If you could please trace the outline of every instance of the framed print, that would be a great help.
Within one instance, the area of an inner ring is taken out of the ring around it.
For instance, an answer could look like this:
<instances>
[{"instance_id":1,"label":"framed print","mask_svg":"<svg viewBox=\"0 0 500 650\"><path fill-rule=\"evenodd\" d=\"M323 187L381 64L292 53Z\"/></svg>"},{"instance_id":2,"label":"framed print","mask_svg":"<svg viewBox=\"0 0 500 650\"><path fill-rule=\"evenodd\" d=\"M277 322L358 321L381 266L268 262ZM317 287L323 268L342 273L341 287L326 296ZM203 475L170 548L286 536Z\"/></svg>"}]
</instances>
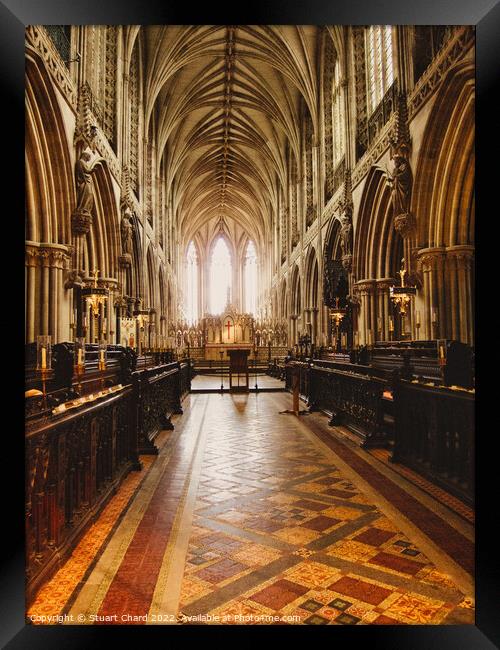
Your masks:
<instances>
[{"instance_id":1,"label":"framed print","mask_svg":"<svg viewBox=\"0 0 500 650\"><path fill-rule=\"evenodd\" d=\"M384 648L494 648L500 643L495 537L488 528L495 520L493 430L477 426L476 406L496 404L480 362L494 366L493 285L488 275L489 309L477 310L476 288L486 281L476 257L476 239L493 244L495 167L482 163L484 151L495 148L500 7L484 0L447 7L445 3L290 7L285 11L274 4L237 16L210 8L195 16L181 8L91 3L84 6L4 2L1 11L6 143L8 250L22 251L14 226L24 197L25 288L17 290L17 256L4 275L6 313L3 319L7 385L24 370L24 401L4 437L11 474L4 494L6 537L12 552L3 554L3 643L8 648L56 646L89 647L108 635L173 635L176 642L195 632L208 639L244 634L290 634L290 628L334 643L358 638ZM488 351L477 354L482 312L489 315ZM476 229L476 196L489 220ZM22 307L25 327L11 326ZM17 402L5 400L6 416Z\"/></svg>"}]
</instances>

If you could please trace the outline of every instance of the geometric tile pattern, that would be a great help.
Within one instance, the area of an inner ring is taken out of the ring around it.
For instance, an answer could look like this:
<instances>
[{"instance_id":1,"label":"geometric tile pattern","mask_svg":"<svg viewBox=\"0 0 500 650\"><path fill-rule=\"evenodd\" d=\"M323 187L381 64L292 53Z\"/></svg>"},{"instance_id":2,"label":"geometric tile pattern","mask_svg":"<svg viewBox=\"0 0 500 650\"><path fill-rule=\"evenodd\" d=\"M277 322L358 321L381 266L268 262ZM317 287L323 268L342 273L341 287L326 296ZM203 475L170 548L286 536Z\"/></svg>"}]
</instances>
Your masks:
<instances>
[{"instance_id":1,"label":"geometric tile pattern","mask_svg":"<svg viewBox=\"0 0 500 650\"><path fill-rule=\"evenodd\" d=\"M464 593L442 566L435 566L415 541L403 533L397 516L386 516L372 494L364 493L354 473L340 469L341 459L321 445L316 437L304 431L317 415L298 420L292 416L277 413L288 405L289 395L263 393L256 395L226 395L190 396L191 405L208 404L199 432L195 433L195 409L187 406L175 429L179 434L168 464L163 458L163 449L154 463L166 463L160 475L145 480L132 502L137 506L147 498L139 518L127 512L122 522L122 537L116 541L116 553L103 568L96 567L75 590L70 602L85 603L84 611L111 614L126 607L146 616L165 584L178 584L178 597L174 608L178 623L349 625L440 624L474 624L474 601L471 593ZM193 490L192 511L187 507L189 490ZM36 605L43 608L47 593ZM443 567L451 559L443 554ZM457 533L455 545L460 545L461 536ZM176 556L177 564L167 558Z\"/></svg>"},{"instance_id":2,"label":"geometric tile pattern","mask_svg":"<svg viewBox=\"0 0 500 650\"><path fill-rule=\"evenodd\" d=\"M475 514L474 510L452 495L409 468L397 463L391 463L389 450L375 448L369 450L369 453L382 462L390 466L392 471L395 471L403 476L455 512L465 520L473 524L475 520Z\"/></svg>"},{"instance_id":3,"label":"geometric tile pattern","mask_svg":"<svg viewBox=\"0 0 500 650\"><path fill-rule=\"evenodd\" d=\"M260 408L264 398L259 396L259 408L251 411L243 430L238 425L238 408L225 412L208 436L179 604L186 623L201 615L215 616L218 623L266 623L278 618L285 622L314 625L335 624L439 624L460 621L473 623L473 610L463 607L464 594L398 529L397 522L390 521L301 431L292 416L270 417L269 409ZM236 395L231 401L250 407L251 398ZM193 557L201 558L199 563L189 561ZM200 591L194 594L193 580Z\"/></svg>"}]
</instances>

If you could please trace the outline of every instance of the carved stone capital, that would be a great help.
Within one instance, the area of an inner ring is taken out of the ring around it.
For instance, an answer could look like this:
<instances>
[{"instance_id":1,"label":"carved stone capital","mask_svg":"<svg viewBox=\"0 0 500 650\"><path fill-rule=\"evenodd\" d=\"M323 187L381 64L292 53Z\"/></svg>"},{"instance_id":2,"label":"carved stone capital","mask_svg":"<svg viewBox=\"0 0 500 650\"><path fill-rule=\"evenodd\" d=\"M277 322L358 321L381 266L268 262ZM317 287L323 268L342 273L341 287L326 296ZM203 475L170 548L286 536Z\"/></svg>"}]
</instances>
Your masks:
<instances>
[{"instance_id":1,"label":"carved stone capital","mask_svg":"<svg viewBox=\"0 0 500 650\"><path fill-rule=\"evenodd\" d=\"M375 290L376 282L375 280L371 279L367 280L363 280L356 282L356 286L361 293L371 293Z\"/></svg>"},{"instance_id":2,"label":"carved stone capital","mask_svg":"<svg viewBox=\"0 0 500 650\"><path fill-rule=\"evenodd\" d=\"M38 264L38 249L31 247L27 246L25 252L25 260L26 266L31 267L36 267Z\"/></svg>"},{"instance_id":3,"label":"carved stone capital","mask_svg":"<svg viewBox=\"0 0 500 650\"><path fill-rule=\"evenodd\" d=\"M447 258L454 258L456 262L458 268L468 268L474 259L475 250L473 246L469 245L457 245L446 249L446 254Z\"/></svg>"},{"instance_id":4,"label":"carved stone capital","mask_svg":"<svg viewBox=\"0 0 500 650\"><path fill-rule=\"evenodd\" d=\"M89 233L93 221L92 216L89 211L83 210L75 210L73 213L71 218L72 232L74 235L79 236L85 235Z\"/></svg>"},{"instance_id":5,"label":"carved stone capital","mask_svg":"<svg viewBox=\"0 0 500 650\"><path fill-rule=\"evenodd\" d=\"M424 272L440 269L444 263L445 257L445 249L440 247L436 248L421 249L418 253L418 270L422 270Z\"/></svg>"},{"instance_id":6,"label":"carved stone capital","mask_svg":"<svg viewBox=\"0 0 500 650\"><path fill-rule=\"evenodd\" d=\"M26 265L30 267L40 266L63 269L70 258L70 254L67 246L60 244L49 244L51 243L42 244L30 242L26 244L25 254L26 260Z\"/></svg>"},{"instance_id":7,"label":"carved stone capital","mask_svg":"<svg viewBox=\"0 0 500 650\"><path fill-rule=\"evenodd\" d=\"M100 278L97 283L99 287L105 288L111 291L115 291L120 289L120 285L117 279L113 278Z\"/></svg>"},{"instance_id":8,"label":"carved stone capital","mask_svg":"<svg viewBox=\"0 0 500 650\"><path fill-rule=\"evenodd\" d=\"M416 220L413 214L409 213L404 213L406 214L401 214L395 217L394 222L394 227L397 232L404 238L405 238L414 233L416 228Z\"/></svg>"},{"instance_id":9,"label":"carved stone capital","mask_svg":"<svg viewBox=\"0 0 500 650\"><path fill-rule=\"evenodd\" d=\"M397 283L396 282L394 278L384 278L376 280L377 289L379 293L384 292L389 292L390 287L395 285Z\"/></svg>"}]
</instances>

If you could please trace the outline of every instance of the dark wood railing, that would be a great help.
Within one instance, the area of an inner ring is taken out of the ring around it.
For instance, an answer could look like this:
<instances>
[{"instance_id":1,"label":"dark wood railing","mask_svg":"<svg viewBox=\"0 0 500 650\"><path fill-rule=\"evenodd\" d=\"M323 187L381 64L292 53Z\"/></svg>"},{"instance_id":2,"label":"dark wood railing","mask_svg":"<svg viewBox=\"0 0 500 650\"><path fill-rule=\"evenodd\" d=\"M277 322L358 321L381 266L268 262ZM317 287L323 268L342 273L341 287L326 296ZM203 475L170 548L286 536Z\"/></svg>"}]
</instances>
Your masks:
<instances>
[{"instance_id":1,"label":"dark wood railing","mask_svg":"<svg viewBox=\"0 0 500 650\"><path fill-rule=\"evenodd\" d=\"M66 414L33 420L28 423L26 435L26 537L27 600L54 570L60 561L68 555L75 543L129 471L140 468L137 452L135 431L131 425L132 389L128 387L120 391L97 400L87 406L70 410Z\"/></svg>"},{"instance_id":2,"label":"dark wood railing","mask_svg":"<svg viewBox=\"0 0 500 650\"><path fill-rule=\"evenodd\" d=\"M435 387L401 380L396 386L394 392L395 439L392 461L407 465L472 506L474 499L474 393L466 390L453 390L443 387Z\"/></svg>"},{"instance_id":3,"label":"dark wood railing","mask_svg":"<svg viewBox=\"0 0 500 650\"><path fill-rule=\"evenodd\" d=\"M181 402L190 391L191 371L189 362L176 362L135 369L135 357L119 346L109 346L106 377L114 387L101 386L102 375L94 366L94 347L88 345L85 381L79 393L74 390L75 381L72 375L72 350L70 344L63 344L58 349L46 402L42 407L41 397L33 397L26 418L26 543L27 599L30 603L36 592L64 560L129 472L141 469L139 454L158 453L154 440L160 429L173 429L171 415L182 412ZM29 362L26 372L27 387L37 387L36 370ZM117 379L128 382L120 388L116 386ZM94 388L102 391L89 394Z\"/></svg>"},{"instance_id":4,"label":"dark wood railing","mask_svg":"<svg viewBox=\"0 0 500 650\"><path fill-rule=\"evenodd\" d=\"M387 383L379 378L339 369L311 366L309 374L309 403L312 409L321 409L331 414L330 425L341 424L347 426L359 439L362 446L366 447L383 445L387 443L388 433L384 425L384 405L382 398Z\"/></svg>"},{"instance_id":5,"label":"dark wood railing","mask_svg":"<svg viewBox=\"0 0 500 650\"><path fill-rule=\"evenodd\" d=\"M189 363L174 363L158 366L137 371L132 374L132 383L134 392L135 418L138 441L138 450L140 454L158 454L158 449L153 442L160 430L170 430L174 428L170 418L175 414L182 414L181 400L190 391L190 370Z\"/></svg>"}]
</instances>

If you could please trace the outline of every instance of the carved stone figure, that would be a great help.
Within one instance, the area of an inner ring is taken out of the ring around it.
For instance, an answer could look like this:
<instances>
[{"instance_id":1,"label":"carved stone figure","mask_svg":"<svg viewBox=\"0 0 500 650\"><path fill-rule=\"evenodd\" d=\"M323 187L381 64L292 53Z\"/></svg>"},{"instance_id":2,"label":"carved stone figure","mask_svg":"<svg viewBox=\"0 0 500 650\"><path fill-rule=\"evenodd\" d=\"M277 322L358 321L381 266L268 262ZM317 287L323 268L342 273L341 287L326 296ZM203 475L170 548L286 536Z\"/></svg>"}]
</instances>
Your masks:
<instances>
[{"instance_id":1,"label":"carved stone figure","mask_svg":"<svg viewBox=\"0 0 500 650\"><path fill-rule=\"evenodd\" d=\"M132 217L130 209L127 205L124 210L123 215L121 221L121 230L122 246L122 250L124 254L132 254L133 242L133 228Z\"/></svg>"},{"instance_id":2,"label":"carved stone figure","mask_svg":"<svg viewBox=\"0 0 500 650\"><path fill-rule=\"evenodd\" d=\"M76 164L77 198L77 204L75 212L90 216L94 204L93 185L92 173L97 163L104 159L98 156L93 159L90 151L84 150Z\"/></svg>"},{"instance_id":3,"label":"carved stone figure","mask_svg":"<svg viewBox=\"0 0 500 650\"><path fill-rule=\"evenodd\" d=\"M341 220L341 245L343 257L344 256L350 255L352 251L352 229L353 231L351 220L346 216L342 216L340 222Z\"/></svg>"},{"instance_id":4,"label":"carved stone figure","mask_svg":"<svg viewBox=\"0 0 500 650\"><path fill-rule=\"evenodd\" d=\"M408 160L404 156L396 155L394 158L394 170L389 181L392 187L392 197L393 213L395 218L400 215L408 213L413 179L410 165Z\"/></svg>"}]
</instances>

